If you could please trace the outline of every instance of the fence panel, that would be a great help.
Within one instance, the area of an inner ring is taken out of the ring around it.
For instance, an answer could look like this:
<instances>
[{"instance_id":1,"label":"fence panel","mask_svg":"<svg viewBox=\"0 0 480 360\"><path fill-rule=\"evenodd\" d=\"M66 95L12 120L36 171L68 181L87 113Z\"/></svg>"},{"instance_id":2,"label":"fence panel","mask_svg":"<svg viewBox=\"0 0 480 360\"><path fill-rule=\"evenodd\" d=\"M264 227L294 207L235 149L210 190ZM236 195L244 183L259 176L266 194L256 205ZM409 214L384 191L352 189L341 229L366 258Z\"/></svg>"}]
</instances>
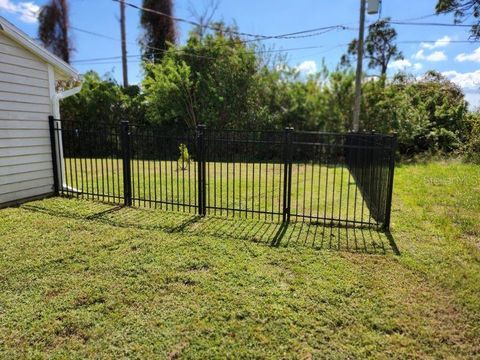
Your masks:
<instances>
[{"instance_id":1,"label":"fence panel","mask_svg":"<svg viewBox=\"0 0 480 360\"><path fill-rule=\"evenodd\" d=\"M356 188L351 179L348 168L345 166L343 136L336 134L326 134L310 132L294 132L293 150L292 205L292 217L330 223L337 225L347 225L351 223L358 223L363 224L363 219L360 211L362 203L361 198L355 192Z\"/></svg>"},{"instance_id":2,"label":"fence panel","mask_svg":"<svg viewBox=\"0 0 480 360\"><path fill-rule=\"evenodd\" d=\"M205 159L206 165L206 206L208 213L222 215L256 218L277 219L283 215L284 154L284 140L282 132L238 131L225 131L207 130L205 140L206 155Z\"/></svg>"},{"instance_id":3,"label":"fence panel","mask_svg":"<svg viewBox=\"0 0 480 360\"><path fill-rule=\"evenodd\" d=\"M388 228L390 223L390 216L393 185L394 166L396 145L396 138L392 136L388 136L373 134L357 134L353 133L346 135L346 142L345 146L346 155L345 159L350 172L363 198L364 206L369 209L369 222L373 220L377 223L382 224L383 227Z\"/></svg>"},{"instance_id":4,"label":"fence panel","mask_svg":"<svg viewBox=\"0 0 480 360\"><path fill-rule=\"evenodd\" d=\"M198 205L197 184L198 170L191 158L197 158L196 139L194 130L177 131L160 127L142 126L131 126L131 168L132 200L133 206L156 207L161 209L191 212L195 212Z\"/></svg>"},{"instance_id":5,"label":"fence panel","mask_svg":"<svg viewBox=\"0 0 480 360\"><path fill-rule=\"evenodd\" d=\"M62 151L58 152L61 161L59 163L60 170L59 189L60 194L68 196L77 196L83 198L121 204L124 204L124 171L121 138L121 127L98 124L88 127L73 121L61 121L61 125L55 129L58 146Z\"/></svg>"},{"instance_id":6,"label":"fence panel","mask_svg":"<svg viewBox=\"0 0 480 360\"><path fill-rule=\"evenodd\" d=\"M141 126L124 123L117 125L98 124L86 126L70 121L51 121L52 144L56 154L54 162L59 167L58 194L121 204L215 215L287 221L302 221L319 222L334 226L368 226L389 228L396 140L393 136L358 133L341 134L295 131L289 128L282 131L249 131L215 130L200 126L194 130L175 130L152 126Z\"/></svg>"}]
</instances>

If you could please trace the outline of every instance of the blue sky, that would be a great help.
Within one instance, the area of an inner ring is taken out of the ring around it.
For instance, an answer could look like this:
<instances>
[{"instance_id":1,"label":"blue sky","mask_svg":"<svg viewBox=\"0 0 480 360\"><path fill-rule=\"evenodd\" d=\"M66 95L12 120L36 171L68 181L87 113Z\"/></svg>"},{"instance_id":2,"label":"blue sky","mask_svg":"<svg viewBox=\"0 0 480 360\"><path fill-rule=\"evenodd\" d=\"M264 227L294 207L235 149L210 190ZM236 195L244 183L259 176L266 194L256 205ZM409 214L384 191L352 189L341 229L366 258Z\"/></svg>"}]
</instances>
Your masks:
<instances>
[{"instance_id":1,"label":"blue sky","mask_svg":"<svg viewBox=\"0 0 480 360\"><path fill-rule=\"evenodd\" d=\"M445 74L464 89L471 104L475 106L480 105L480 43L455 43L455 41L468 40L468 29L459 27L425 27L397 25L399 47L406 59L391 65L390 73L400 68L418 76L430 69L435 69ZM344 24L354 28L358 26L359 0L241 0L221 0L215 18L230 23L235 21L241 31L268 35L285 33L331 25ZM74 50L72 64L82 73L92 68L101 74L110 73L120 81L121 77L121 65L119 60L97 61L82 61L84 60L120 56L120 34L118 21L119 5L110 0L71 0L71 25L76 28L102 34L113 39L107 39L72 30ZM347 43L357 35L357 30L334 31L318 36L300 39L265 41L266 45L281 49L316 46L320 48L288 51L288 63L307 73L319 68L323 58L329 68L334 68L345 51ZM32 36L36 38L37 24L31 14L46 0L0 0L0 14ZM381 16L399 20L408 20L434 14L436 0L407 1L403 0L383 0ZM137 43L141 30L139 26L139 11L127 7L128 55L135 55L140 53ZM175 0L175 16L193 19L191 7L201 11L210 0ZM142 75L137 57L130 57L129 62L129 75L131 83L138 82ZM421 22L432 22L453 23L452 16L446 15L415 20ZM190 29L189 25L179 24L180 42L184 42ZM369 22L375 21L379 15L367 16ZM141 0L128 0L132 3L141 5ZM419 42L439 40L436 44Z\"/></svg>"}]
</instances>

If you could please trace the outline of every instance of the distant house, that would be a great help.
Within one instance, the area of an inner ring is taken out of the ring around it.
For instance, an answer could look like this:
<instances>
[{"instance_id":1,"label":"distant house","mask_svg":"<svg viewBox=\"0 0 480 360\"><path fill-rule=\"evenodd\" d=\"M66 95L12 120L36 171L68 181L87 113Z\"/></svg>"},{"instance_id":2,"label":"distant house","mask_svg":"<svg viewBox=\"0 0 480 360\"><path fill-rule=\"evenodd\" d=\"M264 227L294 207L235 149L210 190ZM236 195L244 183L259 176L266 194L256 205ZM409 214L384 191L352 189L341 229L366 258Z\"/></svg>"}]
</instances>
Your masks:
<instances>
[{"instance_id":1,"label":"distant house","mask_svg":"<svg viewBox=\"0 0 480 360\"><path fill-rule=\"evenodd\" d=\"M59 100L80 91L79 87L60 93L56 93L56 85L59 80L79 79L79 75L75 69L36 43L27 35L0 16L0 207L15 202L42 196L52 193L54 183L48 117L52 115L59 119Z\"/></svg>"}]
</instances>

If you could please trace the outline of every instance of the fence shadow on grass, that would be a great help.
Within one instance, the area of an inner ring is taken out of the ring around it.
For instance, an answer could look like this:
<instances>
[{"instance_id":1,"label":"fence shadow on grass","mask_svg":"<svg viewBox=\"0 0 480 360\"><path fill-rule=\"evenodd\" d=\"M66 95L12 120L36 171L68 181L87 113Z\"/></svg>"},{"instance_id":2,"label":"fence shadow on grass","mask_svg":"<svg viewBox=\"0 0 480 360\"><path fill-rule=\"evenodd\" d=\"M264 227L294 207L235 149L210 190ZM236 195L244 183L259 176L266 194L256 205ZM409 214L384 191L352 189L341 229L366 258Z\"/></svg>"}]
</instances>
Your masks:
<instances>
[{"instance_id":1,"label":"fence shadow on grass","mask_svg":"<svg viewBox=\"0 0 480 360\"><path fill-rule=\"evenodd\" d=\"M72 200L75 206L65 206L65 199L59 201L51 200L21 205L24 210L51 215L57 217L96 222L123 228L132 228L148 231L162 231L170 233L181 233L187 236L212 236L226 241L233 240L249 241L275 247L301 246L322 250L342 251L359 253L376 254L400 253L391 234L367 228L332 227L328 225L305 222L293 222L286 224L266 220L209 216L204 218L192 213L180 213L152 209L115 206L97 202Z\"/></svg>"}]
</instances>

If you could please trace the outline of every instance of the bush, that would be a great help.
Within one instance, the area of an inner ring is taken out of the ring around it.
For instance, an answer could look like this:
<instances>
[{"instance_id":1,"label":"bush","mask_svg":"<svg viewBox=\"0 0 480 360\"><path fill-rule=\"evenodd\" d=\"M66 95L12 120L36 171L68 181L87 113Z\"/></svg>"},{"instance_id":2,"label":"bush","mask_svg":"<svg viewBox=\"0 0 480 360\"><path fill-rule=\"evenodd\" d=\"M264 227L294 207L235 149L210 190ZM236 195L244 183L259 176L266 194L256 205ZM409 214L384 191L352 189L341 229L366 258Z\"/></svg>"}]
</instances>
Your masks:
<instances>
[{"instance_id":1,"label":"bush","mask_svg":"<svg viewBox=\"0 0 480 360\"><path fill-rule=\"evenodd\" d=\"M179 146L179 150L180 154L179 158L177 162L182 170L186 170L189 165L190 161L190 157L187 146L184 144L182 142Z\"/></svg>"},{"instance_id":2,"label":"bush","mask_svg":"<svg viewBox=\"0 0 480 360\"><path fill-rule=\"evenodd\" d=\"M480 164L480 114L477 110L475 113L470 113L467 120L468 125L467 128L467 133L469 134L468 139L466 143L465 150L467 160Z\"/></svg>"},{"instance_id":3,"label":"bush","mask_svg":"<svg viewBox=\"0 0 480 360\"><path fill-rule=\"evenodd\" d=\"M137 124L145 123L145 104L144 97L138 86L131 86L125 89L118 85L114 80L107 76L102 79L95 71L89 71L84 76L82 89L79 94L73 96L61 101L61 113L62 119L79 121L86 126L94 126L98 124L103 124L114 125L119 123L124 120Z\"/></svg>"},{"instance_id":4,"label":"bush","mask_svg":"<svg viewBox=\"0 0 480 360\"><path fill-rule=\"evenodd\" d=\"M124 89L109 77L103 78L93 72L86 73L82 92L62 102L62 118L80 120L88 126L105 123L118 124L122 119L137 124L160 124L169 128L194 128L198 123L217 129L240 129L279 130L291 125L298 130L345 132L352 128L352 112L354 100L354 72L350 69L338 69L330 74L324 66L317 75L303 76L280 60L272 63L260 55L256 48L246 45L239 37L218 30L201 37L192 32L185 46L169 48L158 64L144 64L145 76L141 87L134 86ZM409 156L424 153L446 154L463 150L473 159L478 157L479 136L478 113L469 113L463 93L460 88L437 72L429 71L420 79L400 73L392 79L382 77L363 81L361 130L398 134L399 152Z\"/></svg>"}]
</instances>

